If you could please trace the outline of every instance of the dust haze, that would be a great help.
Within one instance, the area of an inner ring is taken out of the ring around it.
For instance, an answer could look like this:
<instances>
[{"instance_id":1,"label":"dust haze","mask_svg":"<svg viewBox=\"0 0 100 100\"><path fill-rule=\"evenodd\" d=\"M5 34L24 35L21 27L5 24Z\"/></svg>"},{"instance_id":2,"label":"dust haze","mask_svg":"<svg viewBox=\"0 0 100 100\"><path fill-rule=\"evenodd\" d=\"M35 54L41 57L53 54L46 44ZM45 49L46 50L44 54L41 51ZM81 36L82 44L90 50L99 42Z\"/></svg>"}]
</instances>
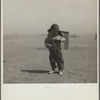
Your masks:
<instances>
[{"instance_id":1,"label":"dust haze","mask_svg":"<svg viewBox=\"0 0 100 100\"><path fill-rule=\"evenodd\" d=\"M4 30L4 34L44 34L46 33L48 28L54 23L58 24L60 26L60 30L67 31L71 32L69 33L72 34L93 34L97 32L97 0L28 0L3 0L3 10Z\"/></svg>"}]
</instances>

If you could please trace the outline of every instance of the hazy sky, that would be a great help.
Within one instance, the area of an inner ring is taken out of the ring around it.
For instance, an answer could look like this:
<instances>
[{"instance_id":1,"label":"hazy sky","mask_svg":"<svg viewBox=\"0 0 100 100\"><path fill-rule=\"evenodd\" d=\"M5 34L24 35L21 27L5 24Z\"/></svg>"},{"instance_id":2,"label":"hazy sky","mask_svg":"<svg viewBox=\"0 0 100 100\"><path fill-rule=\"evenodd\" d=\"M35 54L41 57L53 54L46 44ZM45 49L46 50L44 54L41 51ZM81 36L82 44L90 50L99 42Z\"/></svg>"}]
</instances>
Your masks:
<instances>
[{"instance_id":1,"label":"hazy sky","mask_svg":"<svg viewBox=\"0 0 100 100\"><path fill-rule=\"evenodd\" d=\"M3 17L4 21L4 33L7 34L42 34L47 33L47 29L54 23L58 24L60 28L60 30L67 31L68 31L75 34L78 33L78 34L87 33L95 33L97 28L97 0L2 0L4 1L3 8L4 13Z\"/></svg>"}]
</instances>

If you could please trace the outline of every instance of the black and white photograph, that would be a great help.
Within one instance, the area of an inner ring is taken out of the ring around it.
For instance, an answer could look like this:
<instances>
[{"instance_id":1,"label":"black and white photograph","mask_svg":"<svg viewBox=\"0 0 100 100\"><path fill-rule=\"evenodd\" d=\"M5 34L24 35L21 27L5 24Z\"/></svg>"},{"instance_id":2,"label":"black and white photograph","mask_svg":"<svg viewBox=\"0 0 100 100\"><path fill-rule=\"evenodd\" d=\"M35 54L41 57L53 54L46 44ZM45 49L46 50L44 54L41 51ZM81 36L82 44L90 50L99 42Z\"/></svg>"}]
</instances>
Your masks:
<instances>
[{"instance_id":1,"label":"black and white photograph","mask_svg":"<svg viewBox=\"0 0 100 100\"><path fill-rule=\"evenodd\" d=\"M98 47L97 43L98 39L97 22L97 0L3 0L3 84L34 84L38 83L41 84L48 83L46 84L53 83L57 84L59 83L63 84L64 83L97 83L98 79L97 56L97 47ZM47 86L47 88L53 88L48 86Z\"/></svg>"}]
</instances>

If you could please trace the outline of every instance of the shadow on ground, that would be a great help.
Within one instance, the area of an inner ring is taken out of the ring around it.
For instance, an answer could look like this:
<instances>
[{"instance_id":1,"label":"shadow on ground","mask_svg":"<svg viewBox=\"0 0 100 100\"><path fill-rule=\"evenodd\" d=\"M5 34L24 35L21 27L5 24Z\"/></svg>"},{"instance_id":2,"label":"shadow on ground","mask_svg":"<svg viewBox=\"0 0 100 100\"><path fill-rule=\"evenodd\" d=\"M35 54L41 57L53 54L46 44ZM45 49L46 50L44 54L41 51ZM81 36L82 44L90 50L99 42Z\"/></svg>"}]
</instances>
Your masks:
<instances>
[{"instance_id":1,"label":"shadow on ground","mask_svg":"<svg viewBox=\"0 0 100 100\"><path fill-rule=\"evenodd\" d=\"M23 72L36 73L48 73L50 71L42 70L20 70Z\"/></svg>"},{"instance_id":2,"label":"shadow on ground","mask_svg":"<svg viewBox=\"0 0 100 100\"><path fill-rule=\"evenodd\" d=\"M20 70L23 72L36 73L49 73L49 71L45 70ZM58 74L58 72L53 72L56 74Z\"/></svg>"}]
</instances>

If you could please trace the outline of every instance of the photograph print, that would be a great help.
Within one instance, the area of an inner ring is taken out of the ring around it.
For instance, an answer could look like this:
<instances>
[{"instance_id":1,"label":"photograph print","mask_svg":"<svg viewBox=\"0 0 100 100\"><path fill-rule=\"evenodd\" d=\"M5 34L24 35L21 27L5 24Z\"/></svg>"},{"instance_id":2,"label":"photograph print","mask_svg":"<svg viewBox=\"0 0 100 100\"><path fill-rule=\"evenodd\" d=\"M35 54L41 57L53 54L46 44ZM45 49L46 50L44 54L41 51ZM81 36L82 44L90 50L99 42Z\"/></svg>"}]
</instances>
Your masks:
<instances>
[{"instance_id":1,"label":"photograph print","mask_svg":"<svg viewBox=\"0 0 100 100\"><path fill-rule=\"evenodd\" d=\"M25 83L23 84L48 83L97 83L98 79L97 74L98 76L97 55L97 49L98 45L97 44L98 40L97 25L97 0L3 0L3 83L6 84L16 84L21 83L19 84Z\"/></svg>"}]
</instances>

